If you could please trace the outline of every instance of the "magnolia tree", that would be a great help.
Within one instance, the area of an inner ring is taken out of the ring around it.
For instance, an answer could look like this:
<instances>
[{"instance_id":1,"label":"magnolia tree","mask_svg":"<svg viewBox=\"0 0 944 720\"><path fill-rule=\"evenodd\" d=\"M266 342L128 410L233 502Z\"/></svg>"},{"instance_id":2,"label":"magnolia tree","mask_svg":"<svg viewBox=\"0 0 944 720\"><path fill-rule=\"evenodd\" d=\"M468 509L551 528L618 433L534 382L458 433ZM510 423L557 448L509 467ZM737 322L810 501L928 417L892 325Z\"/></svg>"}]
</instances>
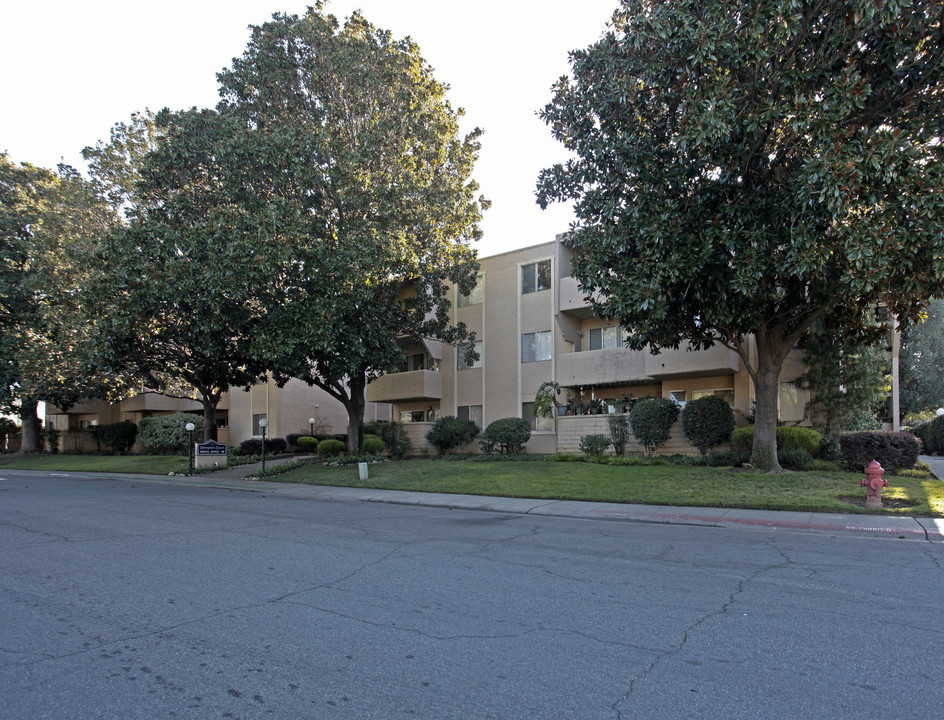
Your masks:
<instances>
[{"instance_id":1,"label":"magnolia tree","mask_svg":"<svg viewBox=\"0 0 944 720\"><path fill-rule=\"evenodd\" d=\"M541 116L575 158L543 171L538 182L538 202L573 201L577 218L569 238L574 250L573 273L600 315L620 318L631 348L676 348L685 340L696 350L720 343L739 353L754 383L757 398L753 465L779 471L776 448L778 381L784 357L819 317L838 317L851 334L866 328L879 302L905 323L917 317L929 296L942 292L944 268L942 132L944 128L944 47L940 2L851 0L847 2L624 0L602 40L571 55L572 78L561 78Z\"/></svg>"},{"instance_id":2,"label":"magnolia tree","mask_svg":"<svg viewBox=\"0 0 944 720\"><path fill-rule=\"evenodd\" d=\"M61 165L56 172L26 164L14 165L5 154L0 154L0 357L0 409L22 418L22 452L38 452L41 448L37 404L43 400L66 410L82 397L105 397L119 389L120 378L108 372L110 345L98 319L85 314L81 293L96 263L101 240L114 225L116 216L97 195L92 185L70 167Z\"/></svg>"},{"instance_id":3,"label":"magnolia tree","mask_svg":"<svg viewBox=\"0 0 944 720\"><path fill-rule=\"evenodd\" d=\"M294 375L318 386L343 403L349 415L349 453L358 452L367 382L399 364L403 357L397 337L430 337L471 348L471 333L449 322L448 282L469 293L474 285L477 266L470 242L481 236L478 225L485 203L470 175L479 149L478 131L460 136L457 111L445 99L447 87L439 82L410 39L396 40L356 12L342 25L319 4L302 16L274 15L272 21L254 29L245 54L219 75L222 99L217 110L238 125L239 187L237 198L246 216L254 222L257 242L284 247L286 260L272 278L277 295L268 309L265 331L259 335L255 353L283 379Z\"/></svg>"}]
</instances>

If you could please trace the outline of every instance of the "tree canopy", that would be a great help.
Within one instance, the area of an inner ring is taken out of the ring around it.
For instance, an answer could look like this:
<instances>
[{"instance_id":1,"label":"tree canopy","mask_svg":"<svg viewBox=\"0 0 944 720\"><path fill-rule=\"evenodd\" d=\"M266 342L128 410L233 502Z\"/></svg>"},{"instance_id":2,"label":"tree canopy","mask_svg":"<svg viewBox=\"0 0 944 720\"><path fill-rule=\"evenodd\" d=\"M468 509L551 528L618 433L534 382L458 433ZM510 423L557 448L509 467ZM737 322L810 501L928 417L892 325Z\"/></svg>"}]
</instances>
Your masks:
<instances>
[{"instance_id":1,"label":"tree canopy","mask_svg":"<svg viewBox=\"0 0 944 720\"><path fill-rule=\"evenodd\" d=\"M30 453L39 449L39 421L36 414L37 403L44 400L66 409L81 398L105 396L117 390L120 378L107 372L109 347L101 324L84 313L81 296L90 275L101 239L114 226L115 218L109 207L96 194L93 187L72 168L61 164L56 172L26 164L14 165L5 154L0 154L0 358L0 408L19 415L23 424L23 450Z\"/></svg>"},{"instance_id":2,"label":"tree canopy","mask_svg":"<svg viewBox=\"0 0 944 720\"><path fill-rule=\"evenodd\" d=\"M371 379L398 365L403 357L397 336L430 337L470 346L466 328L449 324L448 282L470 292L477 267L470 243L480 236L478 223L487 202L478 196L470 173L479 149L479 130L460 137L457 112L445 98L446 91L411 39L396 40L355 12L343 25L317 5L302 16L274 15L272 21L254 29L245 54L219 75L222 99L217 111L239 127L239 200L242 210L254 220L259 242L283 245L288 258L275 278L280 295L268 309L267 331L259 357L282 378L297 376L324 389L345 404L350 418L350 447L356 452L364 406L364 388Z\"/></svg>"},{"instance_id":3,"label":"tree canopy","mask_svg":"<svg viewBox=\"0 0 944 720\"><path fill-rule=\"evenodd\" d=\"M97 280L88 300L109 322L120 366L141 379L146 387L189 398L196 391L204 408L204 439L216 439L216 407L223 393L231 387L247 386L264 376L265 366L252 351L264 327L266 295L283 249L260 240L256 226L238 202L230 160L234 149L232 127L214 110L162 111L153 121L161 141L130 157L123 155L124 135L113 133L112 142L120 148L98 145L99 156L111 159L116 180L108 194L118 206L125 206L129 221L110 235L103 249ZM130 176L131 186L121 185Z\"/></svg>"},{"instance_id":4,"label":"tree canopy","mask_svg":"<svg viewBox=\"0 0 944 720\"><path fill-rule=\"evenodd\" d=\"M832 316L849 332L864 332L878 302L905 322L917 317L928 297L941 291L944 268L942 161L944 43L941 2L754 0L624 0L602 40L571 55L572 78L561 78L541 116L576 158L543 171L538 182L538 203L574 200L577 219L570 236L574 251L574 274L600 314L618 318L629 331L628 344L635 349L677 347L685 340L698 349L720 342L738 351L753 379L757 398L753 463L777 471L776 434L778 376L785 356L818 318Z\"/></svg>"}]
</instances>

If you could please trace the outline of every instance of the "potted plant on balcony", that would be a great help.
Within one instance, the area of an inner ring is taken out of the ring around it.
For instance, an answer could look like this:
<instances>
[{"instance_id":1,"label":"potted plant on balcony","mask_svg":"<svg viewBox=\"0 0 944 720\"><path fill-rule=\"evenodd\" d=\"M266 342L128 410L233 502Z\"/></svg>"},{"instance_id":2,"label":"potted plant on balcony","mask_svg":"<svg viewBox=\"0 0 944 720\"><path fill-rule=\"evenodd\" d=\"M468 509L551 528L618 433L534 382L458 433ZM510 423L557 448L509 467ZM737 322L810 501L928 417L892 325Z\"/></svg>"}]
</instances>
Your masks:
<instances>
[{"instance_id":1,"label":"potted plant on balcony","mask_svg":"<svg viewBox=\"0 0 944 720\"><path fill-rule=\"evenodd\" d=\"M557 404L556 397L560 392L561 389L558 383L554 381L545 381L539 387L534 399L533 410L534 417L552 417L554 414L554 409Z\"/></svg>"}]
</instances>

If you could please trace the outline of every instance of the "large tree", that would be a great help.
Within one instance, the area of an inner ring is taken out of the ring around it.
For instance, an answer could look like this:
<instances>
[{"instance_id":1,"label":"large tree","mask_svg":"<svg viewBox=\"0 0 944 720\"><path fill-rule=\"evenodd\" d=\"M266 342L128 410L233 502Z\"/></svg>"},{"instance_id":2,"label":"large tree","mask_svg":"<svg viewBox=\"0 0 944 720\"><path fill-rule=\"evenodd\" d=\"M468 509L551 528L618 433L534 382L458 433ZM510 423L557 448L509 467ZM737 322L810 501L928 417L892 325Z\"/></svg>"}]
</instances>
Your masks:
<instances>
[{"instance_id":1,"label":"large tree","mask_svg":"<svg viewBox=\"0 0 944 720\"><path fill-rule=\"evenodd\" d=\"M696 350L719 342L739 352L757 390L754 466L778 471L776 444L778 380L784 358L817 319L834 313L855 329L863 327L879 302L905 322L916 317L927 298L941 290L944 267L942 136L944 129L944 45L941 2L754 0L624 0L602 40L571 55L572 79L562 78L541 116L576 158L542 172L538 187L539 203L574 200L577 220L573 229L574 273L601 315L618 318L630 331L628 342L633 349L678 347L686 339Z\"/></svg>"},{"instance_id":2,"label":"large tree","mask_svg":"<svg viewBox=\"0 0 944 720\"><path fill-rule=\"evenodd\" d=\"M40 421L37 415L38 402L47 401L66 409L83 397L103 397L118 391L119 377L108 372L109 344L101 323L86 314L81 292L88 281L102 237L114 226L115 218L108 205L100 200L91 184L70 167L61 164L56 172L26 164L14 165L5 154L0 155L0 359L0 409L21 416L23 453L40 450Z\"/></svg>"},{"instance_id":3,"label":"large tree","mask_svg":"<svg viewBox=\"0 0 944 720\"><path fill-rule=\"evenodd\" d=\"M279 270L273 266L271 248L236 201L231 181L232 127L214 110L176 112L162 111L154 120L152 136L161 138L147 150L129 155L100 144L97 155L119 169L126 164L129 169L111 173L116 179L108 195L114 206L126 208L129 221L109 236L101 256L98 279L89 299L109 321L119 367L143 380L144 386L172 396L191 397L203 403L205 439L217 439L216 407L229 387L247 386L264 377L265 366L251 351L262 328L266 303L261 299ZM124 133L113 134L112 144L124 137ZM282 257L281 247L275 247L275 259Z\"/></svg>"},{"instance_id":4,"label":"large tree","mask_svg":"<svg viewBox=\"0 0 944 720\"><path fill-rule=\"evenodd\" d=\"M469 347L469 332L449 323L448 282L467 292L475 283L475 254L468 243L481 235L477 225L486 202L477 196L471 170L479 148L477 130L463 137L458 128L459 115L445 99L447 87L437 81L412 40L396 40L356 12L342 25L319 5L302 16L280 15L254 29L245 53L221 74L221 114L242 123L239 203L256 221L260 242L282 244L291 256L276 279L281 294L269 309L267 331L258 348L259 356L283 378L296 375L325 390L344 404L349 416L349 451L357 452L368 381L398 365L403 356L397 336L432 337Z\"/></svg>"}]
</instances>

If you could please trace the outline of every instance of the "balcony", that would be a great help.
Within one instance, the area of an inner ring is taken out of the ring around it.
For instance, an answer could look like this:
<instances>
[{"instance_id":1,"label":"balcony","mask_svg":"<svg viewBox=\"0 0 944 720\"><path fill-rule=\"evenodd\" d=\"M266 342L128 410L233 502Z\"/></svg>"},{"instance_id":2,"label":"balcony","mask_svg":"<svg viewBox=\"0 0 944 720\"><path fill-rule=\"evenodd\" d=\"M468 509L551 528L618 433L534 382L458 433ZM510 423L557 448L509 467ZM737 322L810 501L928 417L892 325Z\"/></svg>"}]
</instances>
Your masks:
<instances>
[{"instance_id":1,"label":"balcony","mask_svg":"<svg viewBox=\"0 0 944 720\"><path fill-rule=\"evenodd\" d=\"M368 402L377 402L388 403L427 400L440 400L443 396L443 388L442 373L437 371L423 370L387 374L371 382L366 389L366 398Z\"/></svg>"},{"instance_id":2,"label":"balcony","mask_svg":"<svg viewBox=\"0 0 944 720\"><path fill-rule=\"evenodd\" d=\"M661 379L692 378L736 374L740 366L740 358L736 352L720 345L716 345L706 350L690 351L684 345L677 350L663 350L657 355L653 355L648 352L644 352L646 373L649 377Z\"/></svg>"},{"instance_id":3,"label":"balcony","mask_svg":"<svg viewBox=\"0 0 944 720\"><path fill-rule=\"evenodd\" d=\"M559 311L563 313L568 313L577 317L586 318L592 317L593 313L584 293L579 290L578 283L576 279L570 276L563 277L558 280L558 291Z\"/></svg>"},{"instance_id":4,"label":"balcony","mask_svg":"<svg viewBox=\"0 0 944 720\"><path fill-rule=\"evenodd\" d=\"M624 348L608 349L561 354L557 356L557 376L560 384L567 387L585 385L619 384L642 381L649 379L646 371L648 351L635 351Z\"/></svg>"}]
</instances>

